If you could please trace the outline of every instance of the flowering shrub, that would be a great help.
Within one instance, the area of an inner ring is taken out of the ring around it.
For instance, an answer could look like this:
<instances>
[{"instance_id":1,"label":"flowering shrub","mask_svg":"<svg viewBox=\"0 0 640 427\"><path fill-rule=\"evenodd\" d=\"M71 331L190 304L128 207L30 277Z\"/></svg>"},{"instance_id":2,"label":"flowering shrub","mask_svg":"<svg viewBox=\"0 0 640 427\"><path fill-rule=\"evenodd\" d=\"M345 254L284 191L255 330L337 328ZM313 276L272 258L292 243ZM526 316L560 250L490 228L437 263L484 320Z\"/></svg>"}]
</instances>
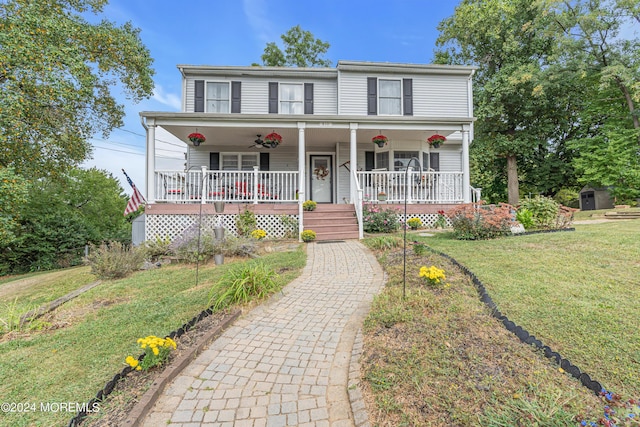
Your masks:
<instances>
[{"instance_id":1,"label":"flowering shrub","mask_svg":"<svg viewBox=\"0 0 640 427\"><path fill-rule=\"evenodd\" d=\"M412 217L407 220L407 225L413 230L415 230L422 226L422 222L421 219L416 217Z\"/></svg>"},{"instance_id":2,"label":"flowering shrub","mask_svg":"<svg viewBox=\"0 0 640 427\"><path fill-rule=\"evenodd\" d=\"M147 370L163 363L168 357L171 351L177 348L177 345L174 340L168 337L166 338L160 338L153 335L138 339L137 342L141 348L145 350L144 358L140 361L131 356L126 357L125 361L128 365L137 370Z\"/></svg>"},{"instance_id":3,"label":"flowering shrub","mask_svg":"<svg viewBox=\"0 0 640 427\"><path fill-rule=\"evenodd\" d=\"M438 213L438 217L434 223L434 228L443 228L447 227L447 219L444 210L440 210L436 213Z\"/></svg>"},{"instance_id":4,"label":"flowering shrub","mask_svg":"<svg viewBox=\"0 0 640 427\"><path fill-rule=\"evenodd\" d=\"M432 287L437 287L441 285L445 287L449 287L449 284L445 283L446 277L443 269L440 269L432 265L431 267L421 266L419 273L419 277L423 278L426 284Z\"/></svg>"},{"instance_id":5,"label":"flowering shrub","mask_svg":"<svg viewBox=\"0 0 640 427\"><path fill-rule=\"evenodd\" d=\"M267 234L266 231L265 231L261 229L257 229L251 232L251 237L252 237L257 240L261 240L265 238Z\"/></svg>"},{"instance_id":6,"label":"flowering shrub","mask_svg":"<svg viewBox=\"0 0 640 427\"><path fill-rule=\"evenodd\" d=\"M398 211L392 208L382 208L378 205L372 204L363 204L363 231L370 233L388 233L396 231L400 226L398 219Z\"/></svg>"},{"instance_id":7,"label":"flowering shrub","mask_svg":"<svg viewBox=\"0 0 640 427\"><path fill-rule=\"evenodd\" d=\"M640 425L640 399L630 399L624 402L620 395L602 389L600 396L605 403L603 416L597 422L584 420L578 415L578 421L580 426L599 426L612 427L635 426Z\"/></svg>"},{"instance_id":8,"label":"flowering shrub","mask_svg":"<svg viewBox=\"0 0 640 427\"><path fill-rule=\"evenodd\" d=\"M305 242L309 242L315 240L316 236L316 233L312 230L304 230L301 234L301 239Z\"/></svg>"},{"instance_id":9,"label":"flowering shrub","mask_svg":"<svg viewBox=\"0 0 640 427\"><path fill-rule=\"evenodd\" d=\"M509 205L505 204L495 205L485 205L479 203L477 204L467 204L461 205L450 212L450 217L454 232L454 236L460 240L471 240L488 239L511 234L511 227L514 223L514 216L512 213L513 208Z\"/></svg>"}]
</instances>

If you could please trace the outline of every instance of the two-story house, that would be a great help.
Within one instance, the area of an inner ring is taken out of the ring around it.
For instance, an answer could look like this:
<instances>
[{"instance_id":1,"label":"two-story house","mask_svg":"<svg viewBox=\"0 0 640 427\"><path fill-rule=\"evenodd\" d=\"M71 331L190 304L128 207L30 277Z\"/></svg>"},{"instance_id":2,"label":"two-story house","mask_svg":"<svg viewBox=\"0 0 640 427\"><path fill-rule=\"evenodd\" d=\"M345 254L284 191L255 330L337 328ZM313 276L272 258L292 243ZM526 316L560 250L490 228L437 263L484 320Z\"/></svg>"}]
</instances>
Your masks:
<instances>
[{"instance_id":1,"label":"two-story house","mask_svg":"<svg viewBox=\"0 0 640 427\"><path fill-rule=\"evenodd\" d=\"M282 214L298 221L299 231L313 227L319 238L362 238L362 203L393 205L408 203L410 216L418 216L427 224L435 220L438 210L471 200L478 195L469 183L469 146L473 134L472 81L473 67L340 61L336 68L296 68L181 65L183 93L181 112L141 112L147 136L146 183L146 239L162 236L175 237L196 220L201 209L209 222L222 221L231 232L235 231L235 215L246 208L256 212L259 226L275 237L283 233ZM179 171L155 170L155 127L163 128L188 144L186 169ZM311 214L302 210L302 202L308 199L318 202L319 209ZM213 206L214 201L226 203L224 213L215 217ZM433 135L442 135L447 140L440 145L428 143ZM200 133L205 141L190 142L188 135ZM372 140L382 134L387 141L377 144Z\"/></svg>"}]
</instances>

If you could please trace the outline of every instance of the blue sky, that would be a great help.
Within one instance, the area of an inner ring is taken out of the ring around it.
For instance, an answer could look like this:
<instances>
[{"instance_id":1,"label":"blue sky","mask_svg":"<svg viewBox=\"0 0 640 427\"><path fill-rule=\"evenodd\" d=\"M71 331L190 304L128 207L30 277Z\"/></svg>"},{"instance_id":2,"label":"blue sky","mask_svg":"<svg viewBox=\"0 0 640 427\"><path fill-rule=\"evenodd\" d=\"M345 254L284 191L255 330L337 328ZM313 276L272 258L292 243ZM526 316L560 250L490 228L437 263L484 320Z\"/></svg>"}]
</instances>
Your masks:
<instances>
[{"instance_id":1,"label":"blue sky","mask_svg":"<svg viewBox=\"0 0 640 427\"><path fill-rule=\"evenodd\" d=\"M296 0L188 0L181 2L162 0L151 2L147 0L111 0L101 16L118 23L130 21L141 30L142 41L149 49L154 62L155 76L155 92L153 97L138 104L133 104L116 92L117 99L126 106L125 125L120 129L114 130L106 141L99 135L94 141L94 158L84 164L107 170L125 184L120 168L125 168L140 189L144 189L144 130L140 123L139 111L180 111L181 79L176 64L206 65L249 65L254 62L261 63L260 57L267 42L275 41L280 45L280 36L293 26L298 25L331 45L326 57L336 64L338 60L356 60L390 62L429 63L433 60L438 22L453 14L458 1L414 0L326 0L318 1ZM157 168L179 169L183 168L185 144L175 140L168 135L159 134ZM128 185L122 185L126 192L131 193Z\"/></svg>"}]
</instances>

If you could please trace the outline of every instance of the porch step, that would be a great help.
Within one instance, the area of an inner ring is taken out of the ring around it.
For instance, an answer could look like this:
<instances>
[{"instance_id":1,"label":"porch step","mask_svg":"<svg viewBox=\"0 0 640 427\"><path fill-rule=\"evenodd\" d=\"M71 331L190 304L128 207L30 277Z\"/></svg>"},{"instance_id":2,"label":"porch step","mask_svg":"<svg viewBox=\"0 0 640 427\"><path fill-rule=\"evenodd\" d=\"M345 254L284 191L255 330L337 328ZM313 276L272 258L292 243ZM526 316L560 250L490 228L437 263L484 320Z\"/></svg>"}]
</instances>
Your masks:
<instances>
[{"instance_id":1,"label":"porch step","mask_svg":"<svg viewBox=\"0 0 640 427\"><path fill-rule=\"evenodd\" d=\"M316 241L343 239L358 239L358 224L355 215L355 209L353 205L324 205L318 204L316 210L308 212L304 211L304 229L316 231Z\"/></svg>"},{"instance_id":2,"label":"porch step","mask_svg":"<svg viewBox=\"0 0 640 427\"><path fill-rule=\"evenodd\" d=\"M615 211L611 212L606 212L604 216L605 218L610 219L636 219L640 218L640 211Z\"/></svg>"}]
</instances>

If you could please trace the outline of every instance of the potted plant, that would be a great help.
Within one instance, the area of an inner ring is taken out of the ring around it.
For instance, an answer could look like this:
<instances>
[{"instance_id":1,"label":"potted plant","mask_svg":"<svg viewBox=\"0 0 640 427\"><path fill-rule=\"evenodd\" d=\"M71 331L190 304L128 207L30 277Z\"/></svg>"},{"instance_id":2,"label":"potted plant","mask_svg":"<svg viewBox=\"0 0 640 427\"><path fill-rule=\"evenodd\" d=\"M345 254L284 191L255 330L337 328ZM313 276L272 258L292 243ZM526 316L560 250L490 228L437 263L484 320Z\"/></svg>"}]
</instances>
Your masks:
<instances>
[{"instance_id":1,"label":"potted plant","mask_svg":"<svg viewBox=\"0 0 640 427\"><path fill-rule=\"evenodd\" d=\"M387 199L387 195L384 191L380 191L377 197L378 201L386 201Z\"/></svg>"},{"instance_id":2,"label":"potted plant","mask_svg":"<svg viewBox=\"0 0 640 427\"><path fill-rule=\"evenodd\" d=\"M310 200L305 200L307 201L303 202L303 210L307 211L311 211L315 210L317 206L317 202Z\"/></svg>"},{"instance_id":3,"label":"potted plant","mask_svg":"<svg viewBox=\"0 0 640 427\"><path fill-rule=\"evenodd\" d=\"M375 135L372 139L373 144L377 144L379 148L382 148L387 143L388 139L387 137L381 134L376 136Z\"/></svg>"},{"instance_id":4,"label":"potted plant","mask_svg":"<svg viewBox=\"0 0 640 427\"><path fill-rule=\"evenodd\" d=\"M188 139L192 142L194 146L199 146L201 143L206 141L206 138L201 133L195 132L188 135Z\"/></svg>"},{"instance_id":5,"label":"potted plant","mask_svg":"<svg viewBox=\"0 0 640 427\"><path fill-rule=\"evenodd\" d=\"M443 143L446 141L446 137L443 136L438 134L435 134L430 137L427 140L431 147L437 148Z\"/></svg>"},{"instance_id":6,"label":"potted plant","mask_svg":"<svg viewBox=\"0 0 640 427\"><path fill-rule=\"evenodd\" d=\"M312 230L304 230L301 234L301 239L305 242L307 243L312 241L316 239L316 233Z\"/></svg>"},{"instance_id":7,"label":"potted plant","mask_svg":"<svg viewBox=\"0 0 640 427\"><path fill-rule=\"evenodd\" d=\"M282 136L277 133L273 132L267 135L266 134L263 145L268 148L274 148L278 146L278 145L282 143Z\"/></svg>"},{"instance_id":8,"label":"potted plant","mask_svg":"<svg viewBox=\"0 0 640 427\"><path fill-rule=\"evenodd\" d=\"M407 219L407 224L412 230L416 230L420 227L422 226L422 222L420 218L414 217Z\"/></svg>"}]
</instances>

